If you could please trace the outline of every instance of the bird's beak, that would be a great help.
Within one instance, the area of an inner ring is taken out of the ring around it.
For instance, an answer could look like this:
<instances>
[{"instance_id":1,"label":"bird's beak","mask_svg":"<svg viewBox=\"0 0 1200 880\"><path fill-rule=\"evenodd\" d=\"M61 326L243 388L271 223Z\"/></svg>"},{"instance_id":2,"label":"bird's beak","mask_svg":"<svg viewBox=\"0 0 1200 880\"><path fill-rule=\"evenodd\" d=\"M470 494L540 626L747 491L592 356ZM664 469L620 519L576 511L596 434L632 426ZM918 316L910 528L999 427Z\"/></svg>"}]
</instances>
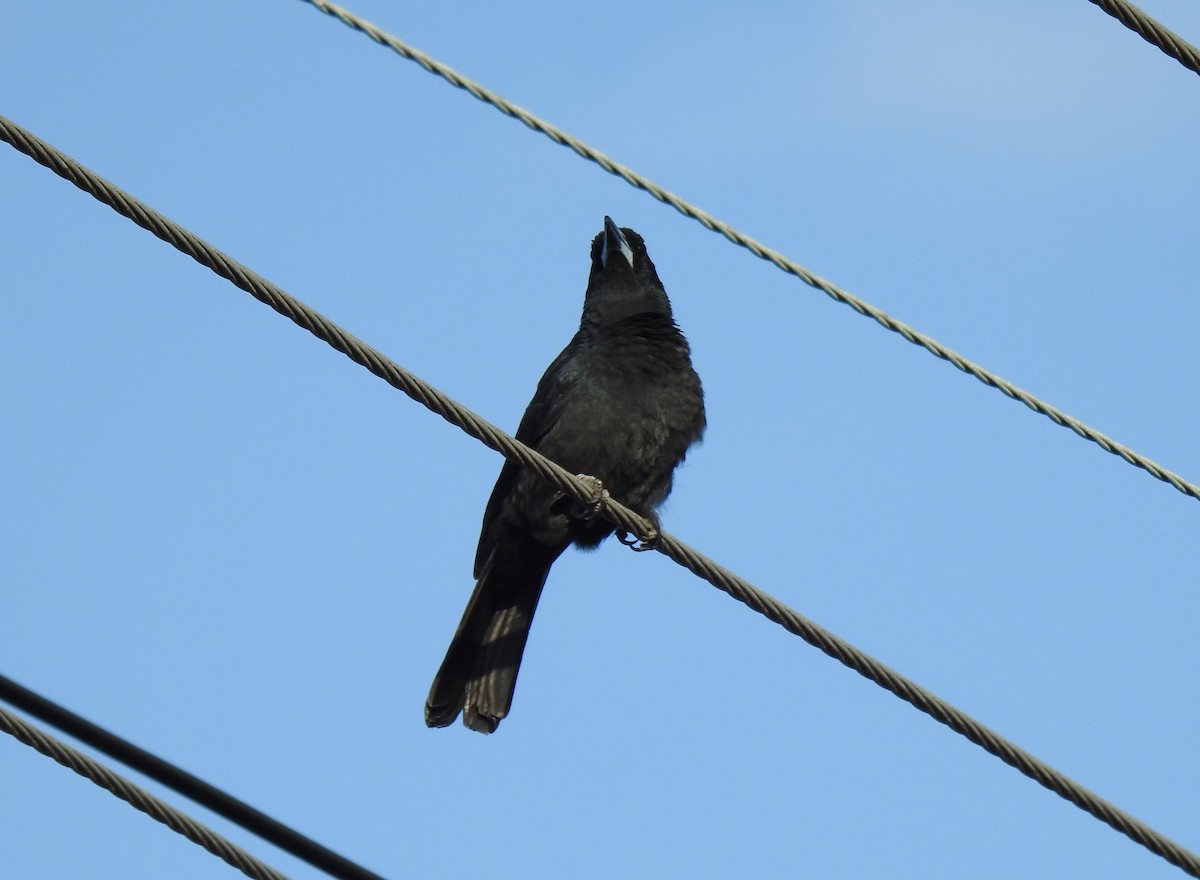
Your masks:
<instances>
[{"instance_id":1,"label":"bird's beak","mask_svg":"<svg viewBox=\"0 0 1200 880\"><path fill-rule=\"evenodd\" d=\"M619 252L631 268L633 267L633 252L628 242L621 231L610 217L604 216L604 235L601 253L601 264L606 269L612 255Z\"/></svg>"}]
</instances>

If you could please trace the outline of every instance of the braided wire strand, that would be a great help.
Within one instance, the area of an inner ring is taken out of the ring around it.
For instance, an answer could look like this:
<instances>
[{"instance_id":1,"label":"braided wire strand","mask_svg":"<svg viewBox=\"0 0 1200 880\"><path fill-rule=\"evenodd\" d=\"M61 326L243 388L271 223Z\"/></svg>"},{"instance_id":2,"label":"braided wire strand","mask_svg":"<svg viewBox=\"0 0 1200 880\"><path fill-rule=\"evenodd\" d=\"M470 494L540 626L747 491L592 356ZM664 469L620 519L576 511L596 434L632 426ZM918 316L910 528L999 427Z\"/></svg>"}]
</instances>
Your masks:
<instances>
[{"instance_id":1,"label":"braided wire strand","mask_svg":"<svg viewBox=\"0 0 1200 880\"><path fill-rule=\"evenodd\" d=\"M333 17L453 85L565 147L714 232L859 313L960 370L1066 428L1194 499L1200 500L1200 487L1011 383L861 299L813 273L776 251L765 246L588 145L482 86L338 5L322 0L301 0L322 12Z\"/></svg>"},{"instance_id":2,"label":"braided wire strand","mask_svg":"<svg viewBox=\"0 0 1200 880\"><path fill-rule=\"evenodd\" d=\"M572 497L585 503L596 503L595 488L503 432L353 336L279 288L0 115L0 138L246 291L462 430L514 461L529 468ZM930 716L1167 861L1200 879L1200 858L937 697L668 534L660 532L652 543L660 552L744 604ZM651 534L650 524L615 500L605 498L600 511L620 529L640 535Z\"/></svg>"},{"instance_id":3,"label":"braided wire strand","mask_svg":"<svg viewBox=\"0 0 1200 880\"><path fill-rule=\"evenodd\" d=\"M87 779L216 856L254 880L288 880L287 876L267 865L201 823L156 797L98 762L0 707L0 730Z\"/></svg>"},{"instance_id":4,"label":"braided wire strand","mask_svg":"<svg viewBox=\"0 0 1200 880\"><path fill-rule=\"evenodd\" d=\"M1078 783L934 694L749 583L671 536L664 534L659 538L656 549L731 596L839 662L948 727L1041 785L1192 876L1200 878L1200 858L1131 815Z\"/></svg>"},{"instance_id":5,"label":"braided wire strand","mask_svg":"<svg viewBox=\"0 0 1200 880\"><path fill-rule=\"evenodd\" d=\"M1095 5L1187 68L1200 75L1200 50L1148 15L1138 7L1123 0L1088 0Z\"/></svg>"},{"instance_id":6,"label":"braided wire strand","mask_svg":"<svg viewBox=\"0 0 1200 880\"><path fill-rule=\"evenodd\" d=\"M4 675L0 675L0 700L36 720L57 729L63 735L120 763L144 777L170 789L202 807L327 874L340 880L384 880L380 876L355 863L212 785L21 685Z\"/></svg>"},{"instance_id":7,"label":"braided wire strand","mask_svg":"<svg viewBox=\"0 0 1200 880\"><path fill-rule=\"evenodd\" d=\"M14 123L0 115L0 138L89 194L249 294L481 442L531 470L580 502L588 503L593 500L593 487L509 437L506 433L402 367L272 283ZM646 527L640 518L628 511L622 527L643 534Z\"/></svg>"}]
</instances>

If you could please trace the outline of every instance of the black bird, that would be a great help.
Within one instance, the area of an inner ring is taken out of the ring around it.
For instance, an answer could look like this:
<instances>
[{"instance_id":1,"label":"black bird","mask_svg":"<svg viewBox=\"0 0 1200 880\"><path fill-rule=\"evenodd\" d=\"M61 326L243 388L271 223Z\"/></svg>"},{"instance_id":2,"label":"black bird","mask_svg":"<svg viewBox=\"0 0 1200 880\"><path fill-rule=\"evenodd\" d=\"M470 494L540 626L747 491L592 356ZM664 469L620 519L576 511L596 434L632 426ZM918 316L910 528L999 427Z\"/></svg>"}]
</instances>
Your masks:
<instances>
[{"instance_id":1,"label":"black bird","mask_svg":"<svg viewBox=\"0 0 1200 880\"><path fill-rule=\"evenodd\" d=\"M640 235L605 218L603 231L592 241L590 273L579 330L543 376L515 436L571 472L596 477L613 497L657 525L655 510L671 491L674 470L706 426L701 383L691 364L689 345L673 320L670 303ZM551 565L571 543L593 549L615 530L611 523L579 505L530 471L506 461L485 510L474 570L477 583L426 701L425 718L428 727L448 727L462 711L466 727L489 734L509 712L519 668L532 620Z\"/></svg>"}]
</instances>

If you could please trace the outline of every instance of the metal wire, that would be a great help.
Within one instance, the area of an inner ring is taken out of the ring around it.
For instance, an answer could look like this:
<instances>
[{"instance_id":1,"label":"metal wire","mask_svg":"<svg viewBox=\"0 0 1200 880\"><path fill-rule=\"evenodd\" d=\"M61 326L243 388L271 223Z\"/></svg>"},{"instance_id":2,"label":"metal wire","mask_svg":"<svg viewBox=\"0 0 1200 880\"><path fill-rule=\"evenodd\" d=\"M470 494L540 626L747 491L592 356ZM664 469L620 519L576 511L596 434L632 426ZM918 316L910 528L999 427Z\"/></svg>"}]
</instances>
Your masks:
<instances>
[{"instance_id":1,"label":"metal wire","mask_svg":"<svg viewBox=\"0 0 1200 880\"><path fill-rule=\"evenodd\" d=\"M1149 16L1144 11L1125 0L1088 0L1114 18L1193 72L1200 74L1200 50Z\"/></svg>"},{"instance_id":2,"label":"metal wire","mask_svg":"<svg viewBox=\"0 0 1200 880\"><path fill-rule=\"evenodd\" d=\"M325 0L302 0L308 4L340 21L446 81L576 153L704 226L854 310L953 366L1084 438L1191 497L1200 500L1200 487L1027 392L873 306L760 243L573 137L343 8Z\"/></svg>"},{"instance_id":3,"label":"metal wire","mask_svg":"<svg viewBox=\"0 0 1200 880\"><path fill-rule=\"evenodd\" d=\"M569 495L585 503L595 502L593 487L506 434L266 280L7 119L0 116L0 138L243 289L433 411L515 462L530 468ZM664 532L653 542L656 549L741 602L952 729L1082 809L1193 876L1200 877L1200 858L1085 788L949 704ZM621 529L640 535L650 534L650 525L615 500L606 500L600 511Z\"/></svg>"},{"instance_id":4,"label":"metal wire","mask_svg":"<svg viewBox=\"0 0 1200 880\"><path fill-rule=\"evenodd\" d=\"M0 674L0 699L8 703L186 797L339 880L384 880L377 875L212 785L9 679Z\"/></svg>"},{"instance_id":5,"label":"metal wire","mask_svg":"<svg viewBox=\"0 0 1200 880\"><path fill-rule=\"evenodd\" d=\"M118 774L4 709L0 707L0 730L81 775L215 855L247 876L259 880L288 880L287 876L267 865L199 822L154 796Z\"/></svg>"}]
</instances>

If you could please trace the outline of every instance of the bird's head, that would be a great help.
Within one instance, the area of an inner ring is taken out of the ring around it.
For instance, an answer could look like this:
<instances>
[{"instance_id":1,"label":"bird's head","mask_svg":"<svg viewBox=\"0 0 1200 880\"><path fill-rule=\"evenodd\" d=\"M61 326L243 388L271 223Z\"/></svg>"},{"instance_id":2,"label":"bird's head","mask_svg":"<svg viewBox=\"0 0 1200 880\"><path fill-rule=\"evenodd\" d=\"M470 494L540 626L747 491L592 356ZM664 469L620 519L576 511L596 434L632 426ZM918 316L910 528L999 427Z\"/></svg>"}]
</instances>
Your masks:
<instances>
[{"instance_id":1,"label":"bird's head","mask_svg":"<svg viewBox=\"0 0 1200 880\"><path fill-rule=\"evenodd\" d=\"M605 216L603 231L593 239L591 251L591 268L584 308L585 318L601 326L607 326L637 314L655 314L671 316L670 303L641 236L630 228L618 228L612 219Z\"/></svg>"}]
</instances>

